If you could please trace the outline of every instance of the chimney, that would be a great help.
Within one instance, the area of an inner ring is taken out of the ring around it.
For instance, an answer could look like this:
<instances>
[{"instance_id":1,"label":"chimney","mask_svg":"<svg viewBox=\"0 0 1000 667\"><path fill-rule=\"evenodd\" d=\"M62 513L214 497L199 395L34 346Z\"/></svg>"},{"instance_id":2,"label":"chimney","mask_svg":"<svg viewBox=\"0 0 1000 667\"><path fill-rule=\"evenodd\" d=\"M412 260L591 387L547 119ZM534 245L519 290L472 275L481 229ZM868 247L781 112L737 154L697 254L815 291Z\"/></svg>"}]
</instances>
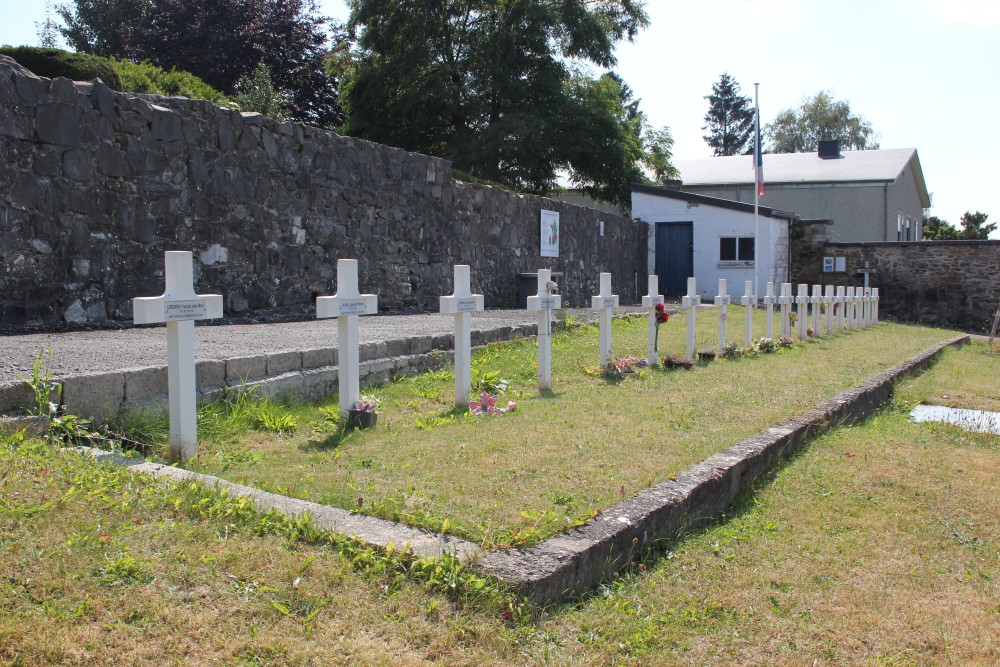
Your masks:
<instances>
[{"instance_id":1,"label":"chimney","mask_svg":"<svg viewBox=\"0 0 1000 667\"><path fill-rule=\"evenodd\" d=\"M679 191L682 185L682 180L678 179L669 179L664 181L662 187L665 189Z\"/></svg>"},{"instance_id":2,"label":"chimney","mask_svg":"<svg viewBox=\"0 0 1000 667\"><path fill-rule=\"evenodd\" d=\"M822 140L818 141L818 157L821 159L838 159L843 157L840 152L840 140Z\"/></svg>"}]
</instances>

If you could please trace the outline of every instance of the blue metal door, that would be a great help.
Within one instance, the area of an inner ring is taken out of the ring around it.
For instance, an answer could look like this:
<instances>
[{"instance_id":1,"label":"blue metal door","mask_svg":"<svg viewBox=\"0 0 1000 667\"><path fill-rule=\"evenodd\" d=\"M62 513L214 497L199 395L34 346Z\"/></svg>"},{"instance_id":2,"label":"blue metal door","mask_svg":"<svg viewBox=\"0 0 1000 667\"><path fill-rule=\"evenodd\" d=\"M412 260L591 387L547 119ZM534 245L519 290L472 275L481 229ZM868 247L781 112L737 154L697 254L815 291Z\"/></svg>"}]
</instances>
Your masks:
<instances>
[{"instance_id":1,"label":"blue metal door","mask_svg":"<svg viewBox=\"0 0 1000 667\"><path fill-rule=\"evenodd\" d=\"M687 278L693 276L693 233L692 222L671 222L656 224L655 270L659 278L659 286L662 293L668 296L680 296L686 294Z\"/></svg>"}]
</instances>

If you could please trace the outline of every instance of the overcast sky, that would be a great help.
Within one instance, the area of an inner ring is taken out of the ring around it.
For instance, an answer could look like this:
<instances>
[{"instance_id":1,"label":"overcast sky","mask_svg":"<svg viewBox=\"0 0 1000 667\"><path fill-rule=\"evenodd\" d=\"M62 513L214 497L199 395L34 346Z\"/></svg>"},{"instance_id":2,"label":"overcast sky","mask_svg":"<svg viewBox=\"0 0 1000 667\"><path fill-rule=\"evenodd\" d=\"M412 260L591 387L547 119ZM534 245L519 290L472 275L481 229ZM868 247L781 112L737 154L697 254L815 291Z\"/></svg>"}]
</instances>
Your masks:
<instances>
[{"instance_id":1,"label":"overcast sky","mask_svg":"<svg viewBox=\"0 0 1000 667\"><path fill-rule=\"evenodd\" d=\"M754 81L760 83L761 124L819 91L826 89L872 123L884 148L916 147L933 202L932 213L955 224L963 212L979 210L989 214L991 221L1000 221L1000 129L994 127L1000 105L1000 0L699 0L684 2L646 1L651 24L633 43L618 48L618 71L642 101L642 106L655 126L669 126L675 139L675 158L709 157L712 153L702 138L707 96L722 72L728 71L752 97ZM44 1L0 0L0 44L37 44L35 22L44 18ZM318 0L322 13L344 21L348 16L343 0Z\"/></svg>"}]
</instances>

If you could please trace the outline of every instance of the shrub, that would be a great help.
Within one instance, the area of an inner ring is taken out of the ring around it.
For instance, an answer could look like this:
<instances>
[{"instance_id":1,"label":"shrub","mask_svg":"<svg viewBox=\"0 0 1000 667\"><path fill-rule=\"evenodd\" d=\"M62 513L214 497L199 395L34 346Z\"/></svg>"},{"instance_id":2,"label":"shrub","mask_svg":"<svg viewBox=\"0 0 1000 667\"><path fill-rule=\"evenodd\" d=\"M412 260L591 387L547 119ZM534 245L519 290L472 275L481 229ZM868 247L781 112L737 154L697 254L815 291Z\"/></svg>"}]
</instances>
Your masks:
<instances>
[{"instance_id":1,"label":"shrub","mask_svg":"<svg viewBox=\"0 0 1000 667\"><path fill-rule=\"evenodd\" d=\"M148 62L134 63L130 61L111 59L110 64L119 75L123 91L164 96L183 96L193 99L206 100L225 105L228 101L225 95L213 88L193 74L173 68L169 72Z\"/></svg>"},{"instance_id":2,"label":"shrub","mask_svg":"<svg viewBox=\"0 0 1000 667\"><path fill-rule=\"evenodd\" d=\"M664 368L671 369L691 369L698 363L693 359L686 357L681 357L676 355L668 354L662 358L661 362Z\"/></svg>"},{"instance_id":3,"label":"shrub","mask_svg":"<svg viewBox=\"0 0 1000 667\"><path fill-rule=\"evenodd\" d=\"M107 59L91 55L71 52L59 49L24 46L13 47L9 46L1 46L0 53L11 57L24 67L39 76L50 78L63 77L76 81L89 81L98 77L107 85L116 90L123 90L121 79L114 67Z\"/></svg>"}]
</instances>

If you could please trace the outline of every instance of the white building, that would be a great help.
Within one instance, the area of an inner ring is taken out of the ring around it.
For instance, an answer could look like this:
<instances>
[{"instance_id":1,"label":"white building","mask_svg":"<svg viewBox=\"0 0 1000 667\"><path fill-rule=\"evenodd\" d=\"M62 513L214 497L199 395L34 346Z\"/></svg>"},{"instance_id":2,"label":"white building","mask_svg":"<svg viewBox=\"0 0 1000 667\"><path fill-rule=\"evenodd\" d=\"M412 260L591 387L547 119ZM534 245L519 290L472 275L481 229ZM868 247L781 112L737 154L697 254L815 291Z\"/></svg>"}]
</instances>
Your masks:
<instances>
[{"instance_id":1,"label":"white building","mask_svg":"<svg viewBox=\"0 0 1000 667\"><path fill-rule=\"evenodd\" d=\"M759 246L756 251L759 270L755 270L755 247L758 243L753 205L665 188L632 184L632 217L648 224L648 271L658 275L660 289L665 295L676 296L685 294L687 277L694 276L702 299L709 299L717 294L719 278L726 278L729 295L743 296L745 280L759 280L758 295L764 296L767 281L787 282L789 273L789 224L799 218L795 214L766 207L759 207Z\"/></svg>"}]
</instances>

